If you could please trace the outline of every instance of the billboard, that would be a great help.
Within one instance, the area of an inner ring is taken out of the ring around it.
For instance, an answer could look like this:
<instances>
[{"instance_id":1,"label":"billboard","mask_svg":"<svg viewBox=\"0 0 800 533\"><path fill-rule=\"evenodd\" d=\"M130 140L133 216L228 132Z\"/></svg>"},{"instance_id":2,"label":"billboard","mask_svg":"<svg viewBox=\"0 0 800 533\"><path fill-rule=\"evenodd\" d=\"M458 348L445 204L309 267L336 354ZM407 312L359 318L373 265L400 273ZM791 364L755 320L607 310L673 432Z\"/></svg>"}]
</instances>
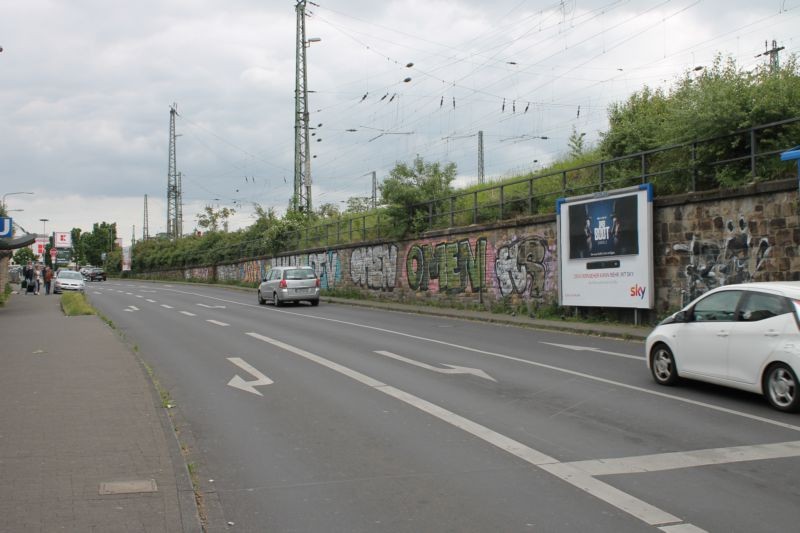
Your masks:
<instances>
[{"instance_id":1,"label":"billboard","mask_svg":"<svg viewBox=\"0 0 800 533\"><path fill-rule=\"evenodd\" d=\"M127 246L122 248L122 271L131 271L131 247Z\"/></svg>"},{"instance_id":2,"label":"billboard","mask_svg":"<svg viewBox=\"0 0 800 533\"><path fill-rule=\"evenodd\" d=\"M71 234L68 232L54 232L53 234L54 244L55 248L71 248L72 246Z\"/></svg>"},{"instance_id":3,"label":"billboard","mask_svg":"<svg viewBox=\"0 0 800 533\"><path fill-rule=\"evenodd\" d=\"M34 254L38 260L44 260L44 255L46 247L49 243L49 238L45 237L36 237L34 243L30 247Z\"/></svg>"},{"instance_id":4,"label":"billboard","mask_svg":"<svg viewBox=\"0 0 800 533\"><path fill-rule=\"evenodd\" d=\"M651 309L654 304L652 224L652 188L649 183L641 186L564 199L557 201L559 265L559 304L565 306L584 306L617 307Z\"/></svg>"}]
</instances>

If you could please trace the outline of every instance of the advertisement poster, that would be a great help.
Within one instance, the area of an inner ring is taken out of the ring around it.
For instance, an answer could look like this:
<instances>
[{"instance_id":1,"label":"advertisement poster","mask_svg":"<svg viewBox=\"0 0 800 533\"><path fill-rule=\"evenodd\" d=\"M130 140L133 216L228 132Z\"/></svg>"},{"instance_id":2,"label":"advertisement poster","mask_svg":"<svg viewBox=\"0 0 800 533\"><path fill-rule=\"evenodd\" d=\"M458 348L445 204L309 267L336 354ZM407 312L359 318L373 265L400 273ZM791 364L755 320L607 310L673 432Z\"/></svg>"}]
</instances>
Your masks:
<instances>
[{"instance_id":1,"label":"advertisement poster","mask_svg":"<svg viewBox=\"0 0 800 533\"><path fill-rule=\"evenodd\" d=\"M131 271L131 246L127 246L122 248L122 271Z\"/></svg>"},{"instance_id":2,"label":"advertisement poster","mask_svg":"<svg viewBox=\"0 0 800 533\"><path fill-rule=\"evenodd\" d=\"M651 309L654 304L652 221L652 187L648 184L640 186L559 200L557 205L559 264L559 304L567 306L617 307Z\"/></svg>"},{"instance_id":3,"label":"advertisement poster","mask_svg":"<svg viewBox=\"0 0 800 533\"><path fill-rule=\"evenodd\" d=\"M54 244L55 248L72 248L72 243L71 234L68 232L54 232L53 234Z\"/></svg>"},{"instance_id":4,"label":"advertisement poster","mask_svg":"<svg viewBox=\"0 0 800 533\"><path fill-rule=\"evenodd\" d=\"M31 246L31 249L38 260L44 260L44 255L46 247L49 242L49 238L43 237L36 237L34 242Z\"/></svg>"}]
</instances>

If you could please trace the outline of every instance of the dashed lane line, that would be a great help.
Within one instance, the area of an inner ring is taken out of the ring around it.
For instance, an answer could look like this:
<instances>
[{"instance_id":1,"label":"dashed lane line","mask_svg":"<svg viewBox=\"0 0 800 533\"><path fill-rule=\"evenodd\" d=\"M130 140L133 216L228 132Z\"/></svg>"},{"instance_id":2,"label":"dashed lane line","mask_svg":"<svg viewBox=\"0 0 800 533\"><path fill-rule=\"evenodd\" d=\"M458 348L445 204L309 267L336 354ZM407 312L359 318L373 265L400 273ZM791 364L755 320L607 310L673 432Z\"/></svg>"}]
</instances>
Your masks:
<instances>
[{"instance_id":1,"label":"dashed lane line","mask_svg":"<svg viewBox=\"0 0 800 533\"><path fill-rule=\"evenodd\" d=\"M228 325L230 324L219 321L211 319L207 319L206 321L210 323L225 327L230 326Z\"/></svg>"},{"instance_id":2,"label":"dashed lane line","mask_svg":"<svg viewBox=\"0 0 800 533\"><path fill-rule=\"evenodd\" d=\"M165 304L161 304L161 307L168 309L172 309L175 307Z\"/></svg>"},{"instance_id":3,"label":"dashed lane line","mask_svg":"<svg viewBox=\"0 0 800 533\"><path fill-rule=\"evenodd\" d=\"M197 316L196 314L186 311L180 311L180 313L185 315L188 316Z\"/></svg>"},{"instance_id":4,"label":"dashed lane line","mask_svg":"<svg viewBox=\"0 0 800 533\"><path fill-rule=\"evenodd\" d=\"M356 327L423 341L507 360L554 371L621 388L700 407L756 421L794 431L800 432L800 426L785 423L780 421L695 400L663 392L612 380L568 369L495 352L480 349L384 328L351 322L332 318L310 315L272 308L265 308L258 305L215 297L193 292L171 289L174 292L191 295L247 307L259 308L264 311L277 312L300 317L306 320L314 319Z\"/></svg>"}]
</instances>

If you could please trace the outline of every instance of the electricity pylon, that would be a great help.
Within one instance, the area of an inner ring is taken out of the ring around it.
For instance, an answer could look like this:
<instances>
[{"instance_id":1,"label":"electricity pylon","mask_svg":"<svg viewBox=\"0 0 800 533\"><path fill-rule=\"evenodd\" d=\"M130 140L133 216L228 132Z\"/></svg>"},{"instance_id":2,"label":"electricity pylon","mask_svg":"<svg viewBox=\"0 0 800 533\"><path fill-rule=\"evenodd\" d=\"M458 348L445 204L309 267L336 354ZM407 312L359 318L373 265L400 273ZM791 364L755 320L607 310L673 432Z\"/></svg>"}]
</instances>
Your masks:
<instances>
[{"instance_id":1,"label":"electricity pylon","mask_svg":"<svg viewBox=\"0 0 800 533\"><path fill-rule=\"evenodd\" d=\"M176 168L176 146L175 119L177 115L177 104L174 103L170 108L169 154L168 169L167 206L167 234L170 239L178 239L182 234L182 209L181 186L181 177Z\"/></svg>"},{"instance_id":2,"label":"electricity pylon","mask_svg":"<svg viewBox=\"0 0 800 533\"><path fill-rule=\"evenodd\" d=\"M306 49L310 43L320 39L306 40L305 15L306 0L298 0L296 7L297 19L296 42L295 133L294 191L292 201L292 209L310 213L312 209L311 178L311 161L309 137L309 120L308 101Z\"/></svg>"}]
</instances>

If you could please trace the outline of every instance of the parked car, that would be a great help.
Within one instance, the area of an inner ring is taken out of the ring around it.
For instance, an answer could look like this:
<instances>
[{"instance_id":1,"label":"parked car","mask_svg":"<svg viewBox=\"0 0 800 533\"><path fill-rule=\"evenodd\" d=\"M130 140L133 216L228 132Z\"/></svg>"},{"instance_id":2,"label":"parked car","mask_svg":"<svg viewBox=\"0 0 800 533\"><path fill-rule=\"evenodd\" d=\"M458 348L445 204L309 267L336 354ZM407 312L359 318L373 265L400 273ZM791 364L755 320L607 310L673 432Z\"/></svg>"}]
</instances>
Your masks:
<instances>
[{"instance_id":1,"label":"parked car","mask_svg":"<svg viewBox=\"0 0 800 533\"><path fill-rule=\"evenodd\" d=\"M57 273L53 280L53 292L58 295L64 291L73 291L84 292L85 288L85 282L82 274L76 271L61 269Z\"/></svg>"},{"instance_id":2,"label":"parked car","mask_svg":"<svg viewBox=\"0 0 800 533\"><path fill-rule=\"evenodd\" d=\"M93 268L88 270L87 274L88 276L88 281L106 281L106 274L102 268Z\"/></svg>"},{"instance_id":3,"label":"parked car","mask_svg":"<svg viewBox=\"0 0 800 533\"><path fill-rule=\"evenodd\" d=\"M708 292L660 323L647 338L646 345L647 364L655 381L662 385L673 385L681 378L690 378L762 394L773 407L781 411L796 411L800 409L800 396L797 377L800 370L800 282L763 282L723 286Z\"/></svg>"},{"instance_id":4,"label":"parked car","mask_svg":"<svg viewBox=\"0 0 800 533\"><path fill-rule=\"evenodd\" d=\"M259 304L264 305L269 299L275 306L280 306L286 302L308 301L314 306L319 305L320 297L320 281L313 268L300 266L287 267L283 266L278 266L272 268L263 279L258 288L258 298Z\"/></svg>"}]
</instances>

